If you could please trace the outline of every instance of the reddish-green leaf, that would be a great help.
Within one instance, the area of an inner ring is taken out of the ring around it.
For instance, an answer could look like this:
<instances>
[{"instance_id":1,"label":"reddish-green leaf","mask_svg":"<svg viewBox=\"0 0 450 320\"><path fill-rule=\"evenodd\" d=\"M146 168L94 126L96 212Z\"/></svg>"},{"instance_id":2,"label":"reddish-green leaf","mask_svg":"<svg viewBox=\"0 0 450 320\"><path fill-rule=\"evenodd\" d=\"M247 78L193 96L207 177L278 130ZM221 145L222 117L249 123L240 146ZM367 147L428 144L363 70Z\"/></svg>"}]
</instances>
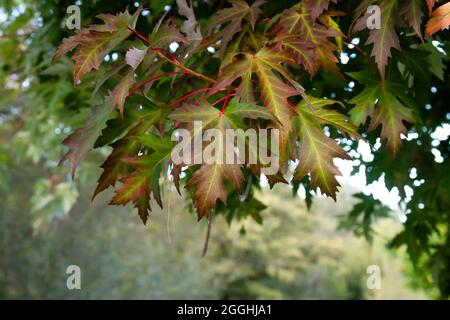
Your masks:
<instances>
[{"instance_id":1,"label":"reddish-green leaf","mask_svg":"<svg viewBox=\"0 0 450 320\"><path fill-rule=\"evenodd\" d=\"M306 8L310 10L312 20L316 20L319 16L319 15L323 13L324 10L328 9L330 2L336 3L339 1L337 0L306 0Z\"/></svg>"},{"instance_id":2,"label":"reddish-green leaf","mask_svg":"<svg viewBox=\"0 0 450 320\"><path fill-rule=\"evenodd\" d=\"M380 8L380 13L381 19L380 28L375 28L370 31L366 44L367 45L373 44L373 49L371 54L375 59L377 65L382 79L385 79L385 71L388 60L391 56L391 50L394 48L401 51L399 39L395 30L395 25L398 18L398 0L381 0L379 4ZM367 22L370 14L368 12L355 23L354 32L363 30L367 28Z\"/></svg>"},{"instance_id":3,"label":"reddish-green leaf","mask_svg":"<svg viewBox=\"0 0 450 320\"><path fill-rule=\"evenodd\" d=\"M131 88L136 82L134 75L134 71L132 70L131 70L122 78L116 86L113 91L114 100L122 117L123 117L123 110L125 101L128 96L129 92Z\"/></svg>"},{"instance_id":4,"label":"reddish-green leaf","mask_svg":"<svg viewBox=\"0 0 450 320\"><path fill-rule=\"evenodd\" d=\"M250 7L244 0L230 0L232 7L219 10L213 17L208 27L207 32L209 35L219 25L225 26L217 33L208 39L208 42L215 42L221 39L220 53L222 57L229 43L235 34L241 30L241 26L244 19L248 21L254 30L256 21L261 13L260 7L266 0L256 0Z\"/></svg>"},{"instance_id":5,"label":"reddish-green leaf","mask_svg":"<svg viewBox=\"0 0 450 320\"><path fill-rule=\"evenodd\" d=\"M408 24L412 27L421 40L423 41L421 27L422 20L424 15L422 8L422 0L411 0L404 3L400 13L404 18Z\"/></svg>"},{"instance_id":6,"label":"reddish-green leaf","mask_svg":"<svg viewBox=\"0 0 450 320\"><path fill-rule=\"evenodd\" d=\"M333 53L339 49L327 38L340 36L340 33L331 28L328 29L318 23L314 23L310 16L307 14L307 10L302 6L300 7L301 13L294 9L286 10L283 14L278 25L283 28L282 33L278 35L277 40L283 45L287 41L286 47L290 49L300 63L308 65L307 70L312 76L318 71L318 66L322 66L325 70L340 76L340 73L335 64L339 61ZM313 56L307 51L314 47L314 54Z\"/></svg>"},{"instance_id":7,"label":"reddish-green leaf","mask_svg":"<svg viewBox=\"0 0 450 320\"><path fill-rule=\"evenodd\" d=\"M107 53L132 34L128 27L134 28L138 17L142 9L140 8L132 17L127 11L116 16L110 15L101 15L97 16L104 21L105 25L94 25L77 31L75 35L67 39L65 39L54 55L54 59L58 58L64 54L78 47L72 58L75 62L73 73L73 78L74 84L78 84L79 80L86 74L93 70L98 70L100 65Z\"/></svg>"},{"instance_id":8,"label":"reddish-green leaf","mask_svg":"<svg viewBox=\"0 0 450 320\"><path fill-rule=\"evenodd\" d=\"M350 159L346 152L332 139L328 137L323 133L320 125L313 117L311 113L306 111L298 107L297 112L298 116L294 120L295 127L298 131L298 136L300 144L299 164L294 174L294 180L299 181L309 174L311 175L311 188L319 187L322 192L335 199L339 184L335 177L340 174L339 169L334 165L333 160L335 158Z\"/></svg>"}]
</instances>

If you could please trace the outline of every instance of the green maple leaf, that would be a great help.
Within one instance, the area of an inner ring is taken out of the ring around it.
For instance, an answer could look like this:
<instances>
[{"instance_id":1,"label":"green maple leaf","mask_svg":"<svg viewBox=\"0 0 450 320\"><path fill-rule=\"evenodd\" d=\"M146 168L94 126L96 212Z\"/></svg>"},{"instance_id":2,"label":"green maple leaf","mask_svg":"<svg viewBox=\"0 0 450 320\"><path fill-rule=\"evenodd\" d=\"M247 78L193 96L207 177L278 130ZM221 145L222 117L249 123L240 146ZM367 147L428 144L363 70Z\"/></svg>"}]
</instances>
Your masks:
<instances>
[{"instance_id":1,"label":"green maple leaf","mask_svg":"<svg viewBox=\"0 0 450 320\"><path fill-rule=\"evenodd\" d=\"M402 143L400 136L402 134L407 134L407 130L403 122L407 122L414 123L415 119L411 110L405 107L394 94L389 90L385 89L380 91L379 100L377 104L377 108L372 112L371 120L368 131L371 131L380 125L382 126L381 137L382 140L387 140L388 146L394 155L398 153L401 147Z\"/></svg>"},{"instance_id":2,"label":"green maple leaf","mask_svg":"<svg viewBox=\"0 0 450 320\"><path fill-rule=\"evenodd\" d=\"M160 193L159 180L164 164L169 160L172 148L172 142L168 139L161 140L160 138L152 134L147 135L135 136L135 140L148 148L148 154L141 156L123 159L126 164L136 169L135 171L121 178L122 187L115 191L115 194L111 201L112 205L124 205L131 202L138 208L138 213L145 225L150 211L151 211L150 201L152 193L160 208L162 208L162 202Z\"/></svg>"},{"instance_id":3,"label":"green maple leaf","mask_svg":"<svg viewBox=\"0 0 450 320\"><path fill-rule=\"evenodd\" d=\"M139 141L134 140L133 137L142 135L161 118L161 111L150 108L142 112L135 111L134 116L128 112L126 120L114 119L108 121L107 128L103 130L105 137L109 135L109 139L113 139L130 128L132 129L123 137L110 145L114 149L102 165L103 171L99 179L93 198L99 193L111 186L114 186L119 177L128 172L129 166L122 160L136 155L140 149L140 145Z\"/></svg>"},{"instance_id":4,"label":"green maple leaf","mask_svg":"<svg viewBox=\"0 0 450 320\"><path fill-rule=\"evenodd\" d=\"M379 83L371 78L367 78L363 73L349 73L350 76L366 84L366 86L362 92L353 98L350 103L357 105L350 111L352 121L357 125L365 123L370 116L369 131L376 129L380 124L382 127L381 136L382 140L387 140L388 147L394 155L398 153L402 144L401 139L401 134L407 134L407 130L403 122L415 123L415 118L411 109L407 108L403 105L405 98L401 92L402 87L388 81Z\"/></svg>"},{"instance_id":5,"label":"green maple leaf","mask_svg":"<svg viewBox=\"0 0 450 320\"><path fill-rule=\"evenodd\" d=\"M165 113L160 110L152 101L142 96L136 94L127 99L126 103L127 107L124 111L124 117L114 117L106 122L106 127L102 130L101 134L96 141L94 145L94 148L102 147L111 143L116 140L121 138L138 125L144 127L148 128L152 125L157 123Z\"/></svg>"},{"instance_id":6,"label":"green maple leaf","mask_svg":"<svg viewBox=\"0 0 450 320\"><path fill-rule=\"evenodd\" d=\"M434 47L435 46L431 43L427 42L418 46L419 49L422 48L428 53L429 53L426 57L429 66L428 67L429 72L430 72L442 81L444 81L444 76L446 68L446 66L443 61L444 60L446 56Z\"/></svg>"},{"instance_id":7,"label":"green maple leaf","mask_svg":"<svg viewBox=\"0 0 450 320\"><path fill-rule=\"evenodd\" d=\"M159 48L164 47L173 42L185 43L187 45L188 41L179 31L175 24L171 23L170 18L163 23L157 26L157 29L149 35L149 43L151 47Z\"/></svg>"},{"instance_id":8,"label":"green maple leaf","mask_svg":"<svg viewBox=\"0 0 450 320\"><path fill-rule=\"evenodd\" d=\"M115 105L112 95L105 98L104 105L94 107L91 115L87 120L84 127L77 129L63 141L63 145L67 146L70 150L60 159L60 164L70 160L72 163L72 177L75 176L76 169L89 150L91 150L105 125L113 110Z\"/></svg>"}]
</instances>

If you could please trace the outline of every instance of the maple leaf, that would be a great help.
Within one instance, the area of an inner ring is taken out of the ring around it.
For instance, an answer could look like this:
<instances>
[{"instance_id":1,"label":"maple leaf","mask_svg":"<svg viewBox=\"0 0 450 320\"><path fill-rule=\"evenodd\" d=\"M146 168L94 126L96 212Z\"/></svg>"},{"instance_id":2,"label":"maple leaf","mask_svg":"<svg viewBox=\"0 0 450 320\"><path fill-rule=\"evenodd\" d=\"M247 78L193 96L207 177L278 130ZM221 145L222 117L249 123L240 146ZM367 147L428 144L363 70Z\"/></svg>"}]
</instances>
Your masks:
<instances>
[{"instance_id":1,"label":"maple leaf","mask_svg":"<svg viewBox=\"0 0 450 320\"><path fill-rule=\"evenodd\" d=\"M81 78L92 70L98 70L100 65L107 53L132 34L129 28L134 28L138 17L143 8L141 6L133 16L126 11L117 15L107 15L103 14L98 16L105 23L102 25L94 25L77 31L75 35L64 40L54 55L54 60L78 47L72 58L75 62L73 73L73 81L76 86Z\"/></svg>"},{"instance_id":2,"label":"maple leaf","mask_svg":"<svg viewBox=\"0 0 450 320\"><path fill-rule=\"evenodd\" d=\"M336 4L339 0L306 0L306 8L310 10L312 20L314 21L315 20L322 14L324 10L328 9L330 2L330 1Z\"/></svg>"},{"instance_id":3,"label":"maple leaf","mask_svg":"<svg viewBox=\"0 0 450 320\"><path fill-rule=\"evenodd\" d=\"M340 172L333 162L333 158L338 157L342 159L350 159L343 149L332 139L327 137L322 131L321 125L330 125L343 133L347 134L354 139L359 139L361 138L357 131L357 127L344 115L334 110L328 109L324 107L336 104L344 105L340 102L335 100L318 98L317 97L305 96L301 103L297 105L296 111L298 115L293 121L295 128L298 132L298 136L300 144L299 164L294 174L294 181L299 181L304 179L307 174L311 174L311 187L319 187L321 191L336 200L336 192L339 184L334 176L340 175Z\"/></svg>"},{"instance_id":4,"label":"maple leaf","mask_svg":"<svg viewBox=\"0 0 450 320\"><path fill-rule=\"evenodd\" d=\"M288 35L289 36L278 36L275 40L282 43L283 47L292 54L296 61L299 65L303 65L307 72L312 76L316 74L320 67L320 62L317 58L316 51L316 47L313 43L309 41L305 41L300 37Z\"/></svg>"},{"instance_id":5,"label":"maple leaf","mask_svg":"<svg viewBox=\"0 0 450 320\"><path fill-rule=\"evenodd\" d=\"M226 145L223 139L218 139L213 142L216 146L216 150L220 150L213 156L217 158L210 164L203 164L192 176L186 185L186 188L194 188L194 204L200 220L203 216L207 216L211 210L215 207L217 200L220 199L224 205L227 199L227 191L225 185L225 181L230 181L235 189L242 193L243 175L239 164L225 164L222 158ZM204 101L197 106L192 104L186 104L170 114L168 118L186 123L197 121L202 121L202 127L207 128L212 127L220 129L223 133L224 127L222 124L222 115L220 111ZM235 151L227 150L233 153Z\"/></svg>"},{"instance_id":6,"label":"maple leaf","mask_svg":"<svg viewBox=\"0 0 450 320\"><path fill-rule=\"evenodd\" d=\"M274 128L280 129L280 142L282 169L285 170L287 166L288 154L288 146L289 132L291 128L291 119L294 114L287 98L302 94L304 90L299 84L295 82L285 69L285 65L295 65L295 59L287 52L282 50L277 46L265 46L259 50L256 54L246 54L242 57L238 56L237 60L222 68L216 83L211 90L212 94L228 86L241 76L241 83L236 92L238 98L248 102L253 100L250 92L251 88L251 75L254 71L259 79L259 83L261 90L261 99L264 105L275 117L278 121L273 123ZM277 74L277 73L283 76L289 83L284 82Z\"/></svg>"},{"instance_id":7,"label":"maple leaf","mask_svg":"<svg viewBox=\"0 0 450 320\"><path fill-rule=\"evenodd\" d=\"M129 91L131 88L136 82L134 75L134 71L132 70L131 70L121 79L114 89L112 93L114 97L114 100L123 119L123 110L126 98L128 97Z\"/></svg>"},{"instance_id":8,"label":"maple leaf","mask_svg":"<svg viewBox=\"0 0 450 320\"><path fill-rule=\"evenodd\" d=\"M199 101L198 105L190 103L186 103L179 107L171 113L170 112L169 118L173 120L182 122L183 123L187 123L197 121L201 121L204 129L212 125L216 125L220 117L220 110L215 108L205 101Z\"/></svg>"},{"instance_id":9,"label":"maple leaf","mask_svg":"<svg viewBox=\"0 0 450 320\"><path fill-rule=\"evenodd\" d=\"M149 37L149 42L151 47L159 48L164 47L173 42L179 42L187 44L188 40L180 33L176 25L172 23L170 19L166 19L161 25L157 26L157 30L151 33Z\"/></svg>"},{"instance_id":10,"label":"maple leaf","mask_svg":"<svg viewBox=\"0 0 450 320\"><path fill-rule=\"evenodd\" d=\"M112 95L110 95L105 98L104 105L94 107L91 115L87 120L84 127L77 129L63 141L63 145L67 146L69 150L61 159L59 163L60 165L66 161L72 161L72 178L76 177L75 176L76 169L86 154L93 146L100 133L104 127L114 108L115 104Z\"/></svg>"},{"instance_id":11,"label":"maple leaf","mask_svg":"<svg viewBox=\"0 0 450 320\"><path fill-rule=\"evenodd\" d=\"M238 192L242 192L243 177L240 164L226 164L220 157L228 153L235 154L235 150L224 150L228 147L223 140L219 139L219 141L214 141L217 145L215 150L223 150L214 155L217 159L211 164L204 164L196 171L188 182L186 188L195 188L194 199L195 206L200 218L208 214L211 209L215 207L218 198L226 205L227 193L225 186L225 181L229 181ZM264 119L276 121L275 117L266 109L255 104L241 103L233 98L223 112L215 108L207 102L201 101L199 105L191 104L186 104L172 112L169 116L171 119L185 123L197 121L202 121L203 128L215 128L220 130L225 138L225 129L235 129L244 128L243 119ZM248 152L254 152L247 143ZM238 151L245 153L245 150Z\"/></svg>"},{"instance_id":12,"label":"maple leaf","mask_svg":"<svg viewBox=\"0 0 450 320\"><path fill-rule=\"evenodd\" d=\"M377 65L382 79L385 79L385 70L388 60L391 56L391 50L394 48L400 51L401 49L399 39L395 30L395 25L398 14L397 10L398 4L397 0L381 0L379 4L380 9L381 21L380 27L378 30L377 28L370 30L368 38L365 45L373 44L373 48L371 54L374 58ZM367 13L356 22L352 32L360 31L365 29L367 24L367 20L370 14L371 13Z\"/></svg>"},{"instance_id":13,"label":"maple leaf","mask_svg":"<svg viewBox=\"0 0 450 320\"><path fill-rule=\"evenodd\" d=\"M116 191L116 194L111 201L110 204L115 205L124 205L132 201L138 210L138 213L145 226L149 215L149 211L151 211L150 201L150 197L149 195L151 191L150 182L151 177L148 176L146 172L136 171L120 179L123 185L120 189ZM129 165L133 165L132 159L125 160Z\"/></svg>"},{"instance_id":14,"label":"maple leaf","mask_svg":"<svg viewBox=\"0 0 450 320\"><path fill-rule=\"evenodd\" d=\"M422 0L411 0L404 3L402 9L401 7L400 13L408 24L410 25L418 36L423 41L421 29L421 25L424 14L422 7Z\"/></svg>"},{"instance_id":15,"label":"maple leaf","mask_svg":"<svg viewBox=\"0 0 450 320\"><path fill-rule=\"evenodd\" d=\"M401 139L401 134L407 134L407 130L403 122L412 123L416 121L411 109L405 107L402 103L405 99L401 92L404 89L400 85L387 81L383 83L379 83L362 72L347 73L358 81L366 84L364 90L349 102L356 105L350 112L352 121L357 125L365 123L368 117L370 117L370 121L368 130L371 131L375 129L380 125L382 126L381 139L387 141L388 146L393 155L397 154L402 144Z\"/></svg>"},{"instance_id":16,"label":"maple leaf","mask_svg":"<svg viewBox=\"0 0 450 320\"><path fill-rule=\"evenodd\" d=\"M209 43L212 43L221 40L220 56L223 56L226 50L228 43L231 41L235 34L241 31L241 24L244 19L248 21L253 29L254 29L257 20L261 12L260 6L264 4L266 0L256 0L250 7L244 0L230 0L232 7L219 10L212 18L207 30L210 35L214 28L220 25L224 26L222 30L205 40Z\"/></svg>"},{"instance_id":17,"label":"maple leaf","mask_svg":"<svg viewBox=\"0 0 450 320\"><path fill-rule=\"evenodd\" d=\"M425 0L427 1L427 5L429 12L430 17L432 14L433 8L436 2L440 1L438 0Z\"/></svg>"},{"instance_id":18,"label":"maple leaf","mask_svg":"<svg viewBox=\"0 0 450 320\"><path fill-rule=\"evenodd\" d=\"M280 19L278 26L282 28L282 31L275 40L279 42L284 46L286 41L286 48L291 50L292 53L296 58L298 62L304 64L311 76L315 75L321 65L327 71L341 77L341 75L336 65L339 61L333 52L339 49L331 42L327 38L341 36L341 34L332 28L327 28L319 24L313 22L306 9L302 6L300 7L301 13L294 9L289 9L284 11ZM313 55L308 51L314 49Z\"/></svg>"},{"instance_id":19,"label":"maple leaf","mask_svg":"<svg viewBox=\"0 0 450 320\"><path fill-rule=\"evenodd\" d=\"M196 171L186 185L186 188L195 188L194 199L194 206L196 209L200 219L204 216L208 216L210 211L214 208L218 199L220 199L224 205L227 203L227 191L225 187L225 181L228 180L239 193L242 193L242 186L244 178L240 166L235 164L214 164L210 165L204 165Z\"/></svg>"},{"instance_id":20,"label":"maple leaf","mask_svg":"<svg viewBox=\"0 0 450 320\"><path fill-rule=\"evenodd\" d=\"M145 225L149 214L151 210L150 201L152 192L159 206L162 208L162 204L159 185L158 181L162 170L163 164L170 158L172 145L170 140L166 139L162 143L160 138L150 134L136 137L138 142L142 143L152 151L150 154L131 158L127 158L122 160L128 165L137 169L121 179L122 187L115 191L115 194L111 201L112 205L125 205L131 201L138 210L139 215Z\"/></svg>"},{"instance_id":21,"label":"maple leaf","mask_svg":"<svg viewBox=\"0 0 450 320\"><path fill-rule=\"evenodd\" d=\"M295 114L288 102L288 98L294 96L299 95L303 92L299 88L295 88L291 85L284 82L275 74L273 70L281 71L279 63L287 60L269 49L262 48L255 56L253 63L256 73L260 82L261 92L261 99L267 109L273 113L280 123L274 123L274 127L280 130L279 135L280 159L280 166L282 171L286 171L289 154L289 133L291 129L291 119Z\"/></svg>"},{"instance_id":22,"label":"maple leaf","mask_svg":"<svg viewBox=\"0 0 450 320\"><path fill-rule=\"evenodd\" d=\"M214 107L206 101L200 101L198 105L197 104L187 103L173 111L169 116L170 119L184 123L191 123L195 121L201 121L203 129L212 127L216 128L219 127L222 129L244 129L245 127L243 119L263 119L272 121L275 123L280 121L269 111L265 108L257 105L254 103L244 103L240 102L236 99L232 99L228 104L225 110L222 111Z\"/></svg>"},{"instance_id":23,"label":"maple leaf","mask_svg":"<svg viewBox=\"0 0 450 320\"><path fill-rule=\"evenodd\" d=\"M143 60L147 52L148 51L144 49L140 49L133 47L127 51L125 59L126 59L126 63L131 66L134 70L136 70Z\"/></svg>"},{"instance_id":24,"label":"maple leaf","mask_svg":"<svg viewBox=\"0 0 450 320\"><path fill-rule=\"evenodd\" d=\"M350 100L349 103L356 105L353 109L349 111L351 121L357 126L364 124L369 116L372 113L379 95L379 86L375 85L370 86L366 86L362 92Z\"/></svg>"},{"instance_id":25,"label":"maple leaf","mask_svg":"<svg viewBox=\"0 0 450 320\"><path fill-rule=\"evenodd\" d=\"M128 133L132 129L138 125L142 127L150 128L150 126L156 123L164 114L157 105L153 104L151 100L142 96L134 95L126 100L127 108L125 108L123 118L119 116L111 119L106 122L106 127L105 127L95 143L94 148L102 147L111 143L117 139L122 137Z\"/></svg>"},{"instance_id":26,"label":"maple leaf","mask_svg":"<svg viewBox=\"0 0 450 320\"><path fill-rule=\"evenodd\" d=\"M252 63L251 59L246 55L239 55L236 59L221 69L217 78L217 82L212 86L208 96L210 96L225 88L229 86L237 79L243 76L247 72L251 73Z\"/></svg>"},{"instance_id":27,"label":"maple leaf","mask_svg":"<svg viewBox=\"0 0 450 320\"><path fill-rule=\"evenodd\" d=\"M390 90L386 89L380 91L380 94L376 109L372 111L371 120L368 130L372 131L381 124L382 128L381 135L381 140L387 140L388 147L395 156L400 150L402 143L400 135L403 134L407 135L407 130L403 122L406 121L411 123L415 121L412 111L404 106Z\"/></svg>"},{"instance_id":28,"label":"maple leaf","mask_svg":"<svg viewBox=\"0 0 450 320\"><path fill-rule=\"evenodd\" d=\"M228 104L225 110L220 114L224 121L233 124L229 127L234 129L243 127L243 124L238 125L235 123L240 123L244 119L261 119L270 120L275 123L280 121L269 111L265 108L258 105L254 103L246 103L240 102L236 99L232 99Z\"/></svg>"},{"instance_id":29,"label":"maple leaf","mask_svg":"<svg viewBox=\"0 0 450 320\"><path fill-rule=\"evenodd\" d=\"M136 156L140 148L139 142L134 140L133 137L143 135L153 125L154 125L161 116L161 112L157 109L151 108L147 108L143 110L138 109L131 114L128 111L125 115L125 120L119 119L112 119L107 122L107 126L103 131L104 135L111 139L115 138L124 131L127 132L125 136L111 144L112 152L101 166L103 170L92 198L110 186L114 186L119 177L128 172L129 166L122 160L132 156ZM102 144L98 143L99 138L94 146Z\"/></svg>"},{"instance_id":30,"label":"maple leaf","mask_svg":"<svg viewBox=\"0 0 450 320\"><path fill-rule=\"evenodd\" d=\"M297 112L298 116L294 118L294 124L298 132L298 136L300 143L299 163L294 173L293 181L299 181L309 174L311 177L311 188L319 187L322 192L336 200L336 194L339 184L335 176L340 175L340 171L333 163L333 158L350 159L346 152L332 139L328 137L324 134L320 125L314 118L314 114L301 108L297 108Z\"/></svg>"},{"instance_id":31,"label":"maple leaf","mask_svg":"<svg viewBox=\"0 0 450 320\"><path fill-rule=\"evenodd\" d=\"M281 62L276 60L274 62L271 58L269 53L260 51L255 56L253 63L256 73L260 82L261 90L261 99L268 110L272 112L281 123L285 131L290 131L291 124L291 116L295 114L292 110L287 101L288 98L300 94L300 92L293 87L281 80L273 71L274 64Z\"/></svg>"},{"instance_id":32,"label":"maple leaf","mask_svg":"<svg viewBox=\"0 0 450 320\"><path fill-rule=\"evenodd\" d=\"M200 30L200 26L195 16L192 6L187 4L186 0L178 0L176 1L178 9L179 14L187 18L183 23L180 29L187 37L187 38L190 43L194 43L194 45L198 45L202 40L202 35Z\"/></svg>"},{"instance_id":33,"label":"maple leaf","mask_svg":"<svg viewBox=\"0 0 450 320\"><path fill-rule=\"evenodd\" d=\"M103 171L98 180L97 186L93 194L92 199L94 199L98 194L106 189L111 186L114 186L119 177L127 173L129 167L123 160L130 157L132 155L136 155L139 150L139 144L134 141L125 138L115 142L110 146L114 149L102 165Z\"/></svg>"},{"instance_id":34,"label":"maple leaf","mask_svg":"<svg viewBox=\"0 0 450 320\"><path fill-rule=\"evenodd\" d=\"M175 42L179 44L188 44L189 42L180 32L174 23L170 19L164 20L165 16L163 16L153 29L152 33L148 36L148 46L142 50L146 52L140 52L134 51L130 53L129 60L133 63L135 58L139 65L134 64L136 70L140 64L142 70L148 70L145 74L146 77L157 72L162 66L165 60L159 60L159 64L155 62L156 56L156 51L149 48L158 49L166 49L170 44ZM147 91L151 86L151 84L146 87ZM140 58L144 56L142 60Z\"/></svg>"},{"instance_id":35,"label":"maple leaf","mask_svg":"<svg viewBox=\"0 0 450 320\"><path fill-rule=\"evenodd\" d=\"M351 137L355 139L359 139L361 138L357 130L357 126L353 123L352 123L348 117L334 110L324 108L324 107L332 105L338 104L344 107L342 102L331 99L326 99L309 96L305 96L306 98L302 102L298 104L297 108L302 110L303 114L308 114L310 118L315 120L318 124L327 124L332 126L343 133L347 134Z\"/></svg>"},{"instance_id":36,"label":"maple leaf","mask_svg":"<svg viewBox=\"0 0 450 320\"><path fill-rule=\"evenodd\" d=\"M425 32L427 36L430 36L441 30L443 30L449 27L450 25L450 2L439 7L433 11L431 15L431 19L427 23Z\"/></svg>"}]
</instances>

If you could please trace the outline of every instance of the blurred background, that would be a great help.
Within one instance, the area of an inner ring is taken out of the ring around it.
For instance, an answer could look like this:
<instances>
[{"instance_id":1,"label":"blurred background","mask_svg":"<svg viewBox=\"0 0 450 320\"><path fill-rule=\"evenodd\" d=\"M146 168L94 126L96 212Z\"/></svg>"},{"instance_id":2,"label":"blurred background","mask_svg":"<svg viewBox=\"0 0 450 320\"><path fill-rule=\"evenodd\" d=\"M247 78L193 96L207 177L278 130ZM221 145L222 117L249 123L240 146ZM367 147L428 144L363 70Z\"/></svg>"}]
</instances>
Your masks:
<instances>
[{"instance_id":1,"label":"blurred background","mask_svg":"<svg viewBox=\"0 0 450 320\"><path fill-rule=\"evenodd\" d=\"M185 196L179 196L170 182L166 183L163 191L167 206L162 210L155 208L145 228L131 207L114 207L107 205L111 195L107 191L91 203L91 197L101 170L99 166L109 149L91 152L78 171L77 181L71 181L68 167L58 167L57 163L64 151L60 143L75 128L79 127L90 111L89 101L92 89L86 86L74 90L71 79L71 63L68 58L52 64L51 58L57 45L70 33L62 24L66 8L73 3L82 5L83 25L88 25L96 14L108 12L116 13L128 6L132 8L139 4L132 1L18 1L0 0L0 298L5 299L424 299L437 297L435 287L425 287L417 280L404 250L388 250L385 244L401 230L404 215L398 206L398 191L385 189L383 180L367 186L364 170L354 173L352 161L340 163L342 189L336 202L315 194L311 208L307 209L305 198L309 198L303 189L293 191L289 186L276 186L272 191L264 183L256 198L268 207L258 216L239 219L229 223L223 215L214 216L208 253L201 258L207 228L204 220L198 223ZM364 228L352 232L345 229L348 214L359 200L352 195L362 191L377 195L386 208L380 215L387 218L374 221L371 243L354 235L365 233ZM174 1L146 1L143 23L150 26L172 5ZM66 269L70 264L81 267L81 290L68 290ZM381 268L381 288L373 291L367 288L367 269L372 264ZM353 145L362 159L372 157L368 144ZM108 56L112 64L116 58Z\"/></svg>"}]
</instances>

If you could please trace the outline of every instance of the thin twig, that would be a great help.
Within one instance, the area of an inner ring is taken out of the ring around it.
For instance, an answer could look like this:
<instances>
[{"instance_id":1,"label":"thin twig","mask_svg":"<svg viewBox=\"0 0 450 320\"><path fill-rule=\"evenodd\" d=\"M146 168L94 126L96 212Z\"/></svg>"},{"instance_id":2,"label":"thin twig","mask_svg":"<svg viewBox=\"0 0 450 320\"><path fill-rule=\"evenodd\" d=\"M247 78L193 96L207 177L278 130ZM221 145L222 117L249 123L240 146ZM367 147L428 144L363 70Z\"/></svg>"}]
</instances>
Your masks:
<instances>
[{"instance_id":1,"label":"thin twig","mask_svg":"<svg viewBox=\"0 0 450 320\"><path fill-rule=\"evenodd\" d=\"M212 213L209 213L208 218L208 226L207 230L206 237L202 254L202 257L205 257L208 249L208 245L210 237L211 228L212 222Z\"/></svg>"},{"instance_id":2,"label":"thin twig","mask_svg":"<svg viewBox=\"0 0 450 320\"><path fill-rule=\"evenodd\" d=\"M168 104L168 108L172 108L173 107L179 103L194 95L210 90L210 88L201 88L203 89L196 90L185 95L175 101L169 105Z\"/></svg>"},{"instance_id":3,"label":"thin twig","mask_svg":"<svg viewBox=\"0 0 450 320\"><path fill-rule=\"evenodd\" d=\"M171 243L172 243L171 226L171 222L170 217L171 209L172 195L169 184L166 183L169 195L168 193L167 215L167 222L166 226L167 228L167 232L168 242Z\"/></svg>"},{"instance_id":4,"label":"thin twig","mask_svg":"<svg viewBox=\"0 0 450 320\"><path fill-rule=\"evenodd\" d=\"M150 50L155 51L158 56L163 59L177 67L188 72L193 75L200 78L212 83L216 83L217 81L207 76L193 70L185 66L178 61L171 53L164 49L160 48L150 48ZM147 44L149 44L149 43L145 36L144 36L137 31L131 28L128 28L131 32L137 36L143 41ZM161 52L165 52L170 56L168 57Z\"/></svg>"},{"instance_id":5,"label":"thin twig","mask_svg":"<svg viewBox=\"0 0 450 320\"><path fill-rule=\"evenodd\" d=\"M346 42L344 43L347 45L353 45L356 50L361 54L362 54L364 58L365 58L368 63L371 70L375 76L378 76L377 68L376 67L373 63L370 57L370 56L366 55L368 54L362 50L359 46Z\"/></svg>"},{"instance_id":6,"label":"thin twig","mask_svg":"<svg viewBox=\"0 0 450 320\"><path fill-rule=\"evenodd\" d=\"M135 88L128 94L127 98L129 97L141 88L147 84L160 78L171 75L175 75L182 74L186 75L190 73L186 72L179 72L175 71L173 72L169 72L155 76L147 80L140 84Z\"/></svg>"},{"instance_id":7,"label":"thin twig","mask_svg":"<svg viewBox=\"0 0 450 320\"><path fill-rule=\"evenodd\" d=\"M161 58L164 59L175 66L190 73L191 74L197 77L205 80L212 83L216 83L217 81L207 76L193 70L187 67L180 63L173 60L161 53L162 52L158 50L157 52L156 50L157 55Z\"/></svg>"}]
</instances>

